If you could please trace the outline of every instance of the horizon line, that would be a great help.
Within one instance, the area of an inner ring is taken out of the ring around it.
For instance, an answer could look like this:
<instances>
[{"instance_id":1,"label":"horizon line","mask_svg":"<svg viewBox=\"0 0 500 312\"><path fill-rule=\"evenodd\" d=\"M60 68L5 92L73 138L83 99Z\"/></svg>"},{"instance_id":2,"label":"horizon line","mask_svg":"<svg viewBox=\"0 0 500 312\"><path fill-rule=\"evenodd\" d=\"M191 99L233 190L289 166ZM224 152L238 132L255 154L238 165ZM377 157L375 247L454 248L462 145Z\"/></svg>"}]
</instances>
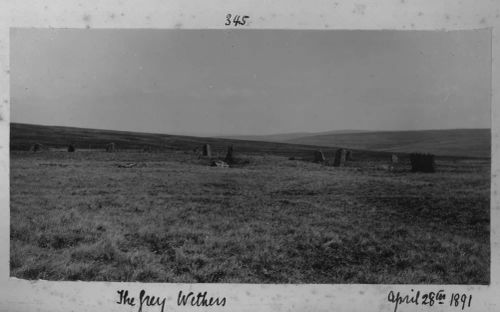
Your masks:
<instances>
[{"instance_id":1,"label":"horizon line","mask_svg":"<svg viewBox=\"0 0 500 312\"><path fill-rule=\"evenodd\" d=\"M335 134L335 132L353 132L349 134L362 133L389 132L414 132L437 131L467 130L491 130L491 127L481 128L442 128L438 129L434 128L428 129L416 129L394 130L382 130L350 129L346 129L328 130L312 132L310 131L299 131L275 133L263 134L212 134L190 133L185 132L183 133L176 133L172 132L168 133L162 132L154 132L154 130L148 131L127 130L104 128L95 128L63 125L45 124L37 124L22 122L14 122L10 121L9 125L16 124L50 127L57 127L81 129L110 131L119 132L124 132L167 135L184 136L212 137L217 138L242 137L259 137L274 136L295 134L316 135L322 135Z\"/></svg>"}]
</instances>

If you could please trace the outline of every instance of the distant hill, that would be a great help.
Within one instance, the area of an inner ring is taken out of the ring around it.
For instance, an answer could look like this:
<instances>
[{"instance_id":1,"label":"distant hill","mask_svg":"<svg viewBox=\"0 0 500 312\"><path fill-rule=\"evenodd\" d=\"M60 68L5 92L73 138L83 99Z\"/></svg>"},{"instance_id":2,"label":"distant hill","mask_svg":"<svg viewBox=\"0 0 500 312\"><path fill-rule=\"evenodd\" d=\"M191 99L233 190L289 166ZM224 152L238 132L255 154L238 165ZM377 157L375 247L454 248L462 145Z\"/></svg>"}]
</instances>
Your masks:
<instances>
[{"instance_id":1,"label":"distant hill","mask_svg":"<svg viewBox=\"0 0 500 312\"><path fill-rule=\"evenodd\" d=\"M443 156L462 157L490 157L491 134L489 129L465 129L447 130L364 132L350 130L341 132L336 131L317 134L300 133L265 136L252 136L228 138L213 138L107 130L11 123L10 144L11 150L28 150L32 144L39 143L49 147L62 148L67 147L71 143L79 149L104 149L109 142L114 142L118 149L141 149L147 147L158 150L191 150L201 147L205 142L211 144L214 151L223 154L229 144L235 145L236 150L246 153L270 154L299 157L310 157L313 150L321 149L326 153L332 153L339 147L349 148L363 153L356 153L357 158L377 158L392 153L428 152Z\"/></svg>"},{"instance_id":2,"label":"distant hill","mask_svg":"<svg viewBox=\"0 0 500 312\"><path fill-rule=\"evenodd\" d=\"M192 151L197 148L201 148L203 144L207 143L211 145L213 151L220 156L224 156L229 144L233 144L236 153L244 153L264 155L269 154L291 157L312 158L313 151L321 149L326 155L333 156L336 148L291 143L269 142L236 139L214 138L134 132L79 128L71 127L36 125L32 124L10 123L10 145L11 151L28 151L31 145L38 143L50 148L67 148L68 144L73 144L77 150L104 149L108 143L115 142L117 150L147 148L158 151L166 150L183 151ZM387 159L387 153L365 151L356 154L358 159Z\"/></svg>"},{"instance_id":3,"label":"distant hill","mask_svg":"<svg viewBox=\"0 0 500 312\"><path fill-rule=\"evenodd\" d=\"M317 145L326 146L339 146L349 148L377 151L410 153L413 152L420 152L433 153L437 155L459 156L472 157L490 157L491 153L491 133L490 129L453 129L451 130L398 131L369 132L353 133L340 133L313 135L295 138L283 141L288 143Z\"/></svg>"},{"instance_id":4,"label":"distant hill","mask_svg":"<svg viewBox=\"0 0 500 312\"><path fill-rule=\"evenodd\" d=\"M437 155L475 157L490 157L491 145L491 133L490 129L452 129L450 130L397 131L359 131L353 130L335 131L316 133L297 133L256 136L235 136L231 138L251 139L262 141L278 142L317 146L340 147L355 149L376 151L409 153L414 152L420 152L433 153Z\"/></svg>"},{"instance_id":5,"label":"distant hill","mask_svg":"<svg viewBox=\"0 0 500 312\"><path fill-rule=\"evenodd\" d=\"M304 132L286 133L266 135L244 135L224 136L220 136L220 138L234 139L243 140L262 141L275 142L285 142L290 141L296 139L314 136L320 135L341 134L354 133L367 132L363 130L333 130L335 131L318 132L314 133L310 132Z\"/></svg>"}]
</instances>

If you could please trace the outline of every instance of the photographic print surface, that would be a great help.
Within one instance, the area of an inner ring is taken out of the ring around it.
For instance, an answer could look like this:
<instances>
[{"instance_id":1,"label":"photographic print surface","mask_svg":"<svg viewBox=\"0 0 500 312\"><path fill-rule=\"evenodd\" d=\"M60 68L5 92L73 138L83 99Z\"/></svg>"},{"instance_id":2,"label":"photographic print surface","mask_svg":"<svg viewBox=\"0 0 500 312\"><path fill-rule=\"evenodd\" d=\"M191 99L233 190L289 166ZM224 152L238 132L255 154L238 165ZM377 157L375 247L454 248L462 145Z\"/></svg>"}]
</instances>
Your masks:
<instances>
[{"instance_id":1,"label":"photographic print surface","mask_svg":"<svg viewBox=\"0 0 500 312\"><path fill-rule=\"evenodd\" d=\"M21 279L206 283L274 283L327 284L362 283L387 284L489 284L490 268L491 31L487 30L450 31L232 30L113 30L11 29L10 274Z\"/></svg>"}]
</instances>

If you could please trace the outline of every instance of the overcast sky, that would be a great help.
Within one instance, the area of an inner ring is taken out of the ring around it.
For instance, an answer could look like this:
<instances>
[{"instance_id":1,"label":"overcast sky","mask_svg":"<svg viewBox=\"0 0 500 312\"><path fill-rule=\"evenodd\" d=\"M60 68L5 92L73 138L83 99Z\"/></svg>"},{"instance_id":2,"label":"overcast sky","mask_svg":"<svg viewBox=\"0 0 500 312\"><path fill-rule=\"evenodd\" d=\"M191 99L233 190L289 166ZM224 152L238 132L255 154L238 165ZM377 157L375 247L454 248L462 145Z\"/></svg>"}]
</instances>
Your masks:
<instances>
[{"instance_id":1,"label":"overcast sky","mask_svg":"<svg viewBox=\"0 0 500 312\"><path fill-rule=\"evenodd\" d=\"M310 132L347 129L376 130L404 130L458 128L490 128L491 40L489 30L444 32L389 31L275 30L60 30L13 29L11 33L11 118L13 122L150 132L205 135L265 134L293 132Z\"/></svg>"}]
</instances>

